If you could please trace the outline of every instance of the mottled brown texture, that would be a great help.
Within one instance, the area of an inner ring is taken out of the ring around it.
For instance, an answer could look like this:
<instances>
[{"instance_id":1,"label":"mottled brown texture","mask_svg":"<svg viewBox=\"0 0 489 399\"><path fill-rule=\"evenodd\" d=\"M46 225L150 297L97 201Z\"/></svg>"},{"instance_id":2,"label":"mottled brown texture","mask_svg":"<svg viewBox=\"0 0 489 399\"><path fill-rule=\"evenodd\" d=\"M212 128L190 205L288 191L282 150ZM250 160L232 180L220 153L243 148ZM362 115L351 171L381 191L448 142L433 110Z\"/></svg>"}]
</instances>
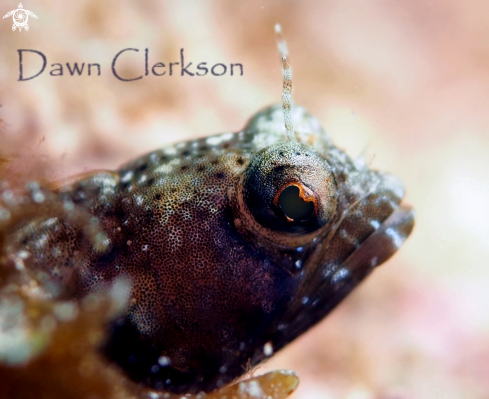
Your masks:
<instances>
[{"instance_id":1,"label":"mottled brown texture","mask_svg":"<svg viewBox=\"0 0 489 399\"><path fill-rule=\"evenodd\" d=\"M78 303L61 299L58 285L49 285L42 272L31 265L32 260L24 251L12 256L5 244L8 237L18 229L34 220L56 216L61 220L66 220L83 231L93 243L92 247L103 251L105 236L99 228L87 225L86 221L92 219L85 211L68 200L60 201L53 192L31 183L24 190L18 187L14 189L8 182L7 173L0 169L0 265L0 399L82 399L90 398L113 399L139 398L144 399L176 399L182 397L166 393L158 394L134 383L126 378L115 364L109 362L100 354L100 346L106 340L107 324L126 308L130 286L128 281L119 279L104 290L87 295ZM187 395L188 399L284 399L298 386L298 377L289 371L275 371L256 377L252 377L209 394Z\"/></svg>"},{"instance_id":2,"label":"mottled brown texture","mask_svg":"<svg viewBox=\"0 0 489 399\"><path fill-rule=\"evenodd\" d=\"M402 184L392 176L370 170L360 161L355 162L333 145L316 120L300 107L293 107L292 115L298 143L286 140L281 105L268 108L257 114L242 131L177 144L148 154L114 172L95 172L60 188L59 195L63 201L70 201L95 215L111 243L111 250L102 254L90 250L91 246L77 226L61 220L38 221L19 231L16 244L32 253L37 268L51 274L53 280L76 285L75 296L81 299L120 276L128 276L133 285L128 313L111 325L111 336L103 351L134 379L159 390L185 392L210 391L228 383L291 341L323 317L367 275L396 251L412 229L412 212L398 206L403 196ZM303 183L317 197L318 209L308 220L289 220L273 201L282 186L282 181ZM254 186L261 188L249 197L246 190ZM382 225L392 214L397 215L387 226Z\"/></svg>"}]
</instances>

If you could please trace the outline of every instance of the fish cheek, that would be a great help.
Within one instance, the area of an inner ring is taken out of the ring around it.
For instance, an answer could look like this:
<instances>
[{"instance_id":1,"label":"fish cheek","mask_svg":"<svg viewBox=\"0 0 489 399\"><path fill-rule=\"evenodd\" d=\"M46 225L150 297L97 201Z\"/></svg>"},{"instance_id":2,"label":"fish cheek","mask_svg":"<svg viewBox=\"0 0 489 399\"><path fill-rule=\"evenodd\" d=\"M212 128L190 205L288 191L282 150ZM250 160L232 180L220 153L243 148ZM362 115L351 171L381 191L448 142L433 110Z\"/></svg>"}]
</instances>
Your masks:
<instances>
[{"instance_id":1,"label":"fish cheek","mask_svg":"<svg viewBox=\"0 0 489 399\"><path fill-rule=\"evenodd\" d=\"M413 229L414 219L412 211L400 204L401 200L397 193L385 188L360 200L346 212L343 218L338 221L332 231L333 235L330 239L318 245L316 251L311 257L300 280L300 284L294 297L283 317L277 320L271 339L277 350L289 343L322 319L367 277L374 269L394 254Z\"/></svg>"},{"instance_id":2,"label":"fish cheek","mask_svg":"<svg viewBox=\"0 0 489 399\"><path fill-rule=\"evenodd\" d=\"M130 273L134 283L133 291L138 297L129 312L129 316L121 319L112 326L111 338L103 350L133 378L156 388L177 392L188 392L213 389L241 375L252 353L265 344L265 331L285 310L292 296L293 284L289 273L269 260L246 241L239 233L232 222L232 212L228 209L224 198L214 198L214 205L221 210L217 213L211 212L205 207L199 208L182 205L181 211L192 216L192 220L206 220L207 224L195 223L187 225L182 235L189 238L184 246L171 248L171 229L163 228L153 229L154 242L146 253L150 257L146 263L152 265L142 273L137 273L145 265L140 265ZM126 265L135 265L140 261L136 258L124 260ZM138 242L138 234L131 245L138 250L143 242ZM162 367L159 361L162 357L170 359L171 363ZM175 219L169 225L178 225Z\"/></svg>"}]
</instances>

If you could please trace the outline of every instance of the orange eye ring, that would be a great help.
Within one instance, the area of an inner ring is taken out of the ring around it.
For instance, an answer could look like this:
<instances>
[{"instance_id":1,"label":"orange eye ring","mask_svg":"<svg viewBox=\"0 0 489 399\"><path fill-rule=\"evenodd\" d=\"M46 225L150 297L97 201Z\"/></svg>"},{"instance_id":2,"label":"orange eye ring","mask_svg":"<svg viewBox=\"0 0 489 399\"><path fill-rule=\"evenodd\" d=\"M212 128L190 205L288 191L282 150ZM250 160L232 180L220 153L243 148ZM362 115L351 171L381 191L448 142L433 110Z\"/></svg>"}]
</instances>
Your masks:
<instances>
[{"instance_id":1,"label":"orange eye ring","mask_svg":"<svg viewBox=\"0 0 489 399\"><path fill-rule=\"evenodd\" d=\"M249 217L249 222L255 230L259 229L264 235L277 242L290 239L296 242L298 237L307 242L307 234L315 232L327 225L336 207L337 201L337 188L334 175L328 162L323 158L312 148L300 143L292 141L286 141L265 148L254 156L244 173L242 190L243 210Z\"/></svg>"},{"instance_id":2,"label":"orange eye ring","mask_svg":"<svg viewBox=\"0 0 489 399\"><path fill-rule=\"evenodd\" d=\"M282 211L285 217L288 222L297 222L306 221L315 215L317 215L318 209L318 205L316 196L313 191L299 182L293 182L285 185L279 190L274 198L274 205Z\"/></svg>"}]
</instances>

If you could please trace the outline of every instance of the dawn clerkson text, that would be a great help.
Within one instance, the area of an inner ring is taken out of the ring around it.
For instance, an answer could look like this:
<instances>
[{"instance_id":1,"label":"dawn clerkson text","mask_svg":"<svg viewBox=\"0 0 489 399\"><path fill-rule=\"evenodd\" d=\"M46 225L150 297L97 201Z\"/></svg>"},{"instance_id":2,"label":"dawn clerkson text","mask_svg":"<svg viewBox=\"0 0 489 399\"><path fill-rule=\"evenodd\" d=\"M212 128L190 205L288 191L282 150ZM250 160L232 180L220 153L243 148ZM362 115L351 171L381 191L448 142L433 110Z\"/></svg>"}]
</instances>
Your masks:
<instances>
[{"instance_id":1,"label":"dawn clerkson text","mask_svg":"<svg viewBox=\"0 0 489 399\"><path fill-rule=\"evenodd\" d=\"M148 75L159 76L226 76L242 76L244 72L242 63L215 63L201 62L197 64L191 62L185 63L184 56L184 49L180 48L180 61L165 63L161 62L149 63L149 48L144 49L144 61L138 53L140 49L132 48L127 48L118 52L113 59L111 65L111 72L116 79L126 82L139 80ZM48 61L46 55L40 51L29 49L18 49L19 61L19 76L18 81L24 81L31 80L43 74L48 66ZM49 75L54 77L71 76L99 76L103 73L101 63L76 62L72 63L66 62L65 64L59 63L50 64ZM127 68L128 60L133 65L135 56L141 58L141 69ZM126 61L126 67L123 66Z\"/></svg>"}]
</instances>

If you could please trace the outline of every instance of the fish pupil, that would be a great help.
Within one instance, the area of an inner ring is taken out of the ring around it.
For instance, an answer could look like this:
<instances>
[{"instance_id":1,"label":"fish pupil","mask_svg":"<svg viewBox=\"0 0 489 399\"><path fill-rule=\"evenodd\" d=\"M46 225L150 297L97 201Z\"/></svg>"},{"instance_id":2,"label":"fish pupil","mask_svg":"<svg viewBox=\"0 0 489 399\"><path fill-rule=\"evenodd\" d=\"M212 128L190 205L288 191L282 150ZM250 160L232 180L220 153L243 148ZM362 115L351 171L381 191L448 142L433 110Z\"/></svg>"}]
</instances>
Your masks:
<instances>
[{"instance_id":1,"label":"fish pupil","mask_svg":"<svg viewBox=\"0 0 489 399\"><path fill-rule=\"evenodd\" d=\"M314 203L311 201L304 201L300 196L300 191L298 187L294 185L291 185L283 190L280 194L278 200L278 204L280 208L286 216L294 221L304 221L310 219L314 212Z\"/></svg>"}]
</instances>

